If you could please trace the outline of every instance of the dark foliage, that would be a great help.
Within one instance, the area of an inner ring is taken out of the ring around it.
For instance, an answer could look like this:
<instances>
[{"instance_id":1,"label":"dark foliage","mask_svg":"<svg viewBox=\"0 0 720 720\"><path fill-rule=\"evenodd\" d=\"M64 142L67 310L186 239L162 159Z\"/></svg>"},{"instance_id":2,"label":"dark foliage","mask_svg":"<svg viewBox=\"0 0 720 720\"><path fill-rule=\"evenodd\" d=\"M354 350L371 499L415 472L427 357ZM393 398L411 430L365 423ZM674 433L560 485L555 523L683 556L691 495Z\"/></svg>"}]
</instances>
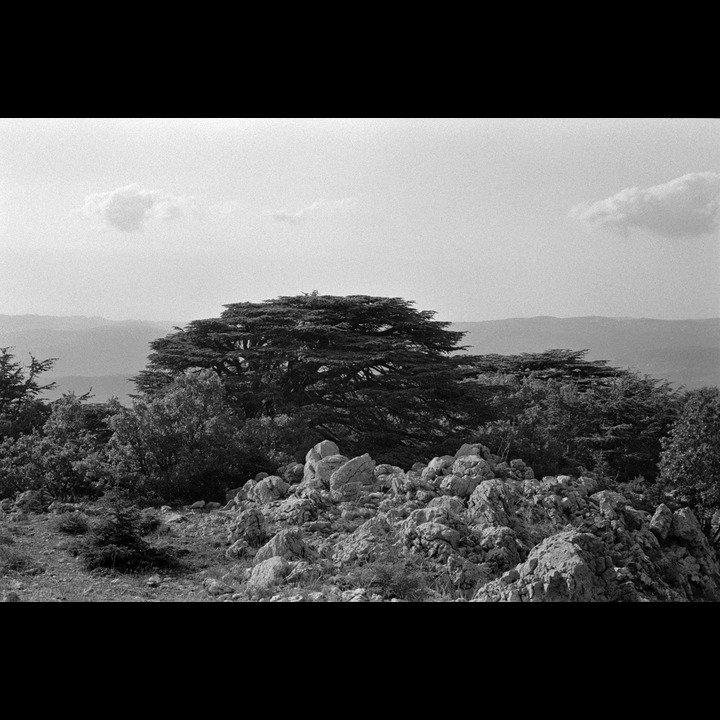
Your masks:
<instances>
[{"instance_id":1,"label":"dark foliage","mask_svg":"<svg viewBox=\"0 0 720 720\"><path fill-rule=\"evenodd\" d=\"M40 361L30 355L30 364L24 367L10 351L9 347L0 348L0 439L8 436L15 437L43 424L49 410L46 405L38 400L38 396L43 392L54 387L55 383L40 384L38 377L52 368L55 359Z\"/></svg>"},{"instance_id":2,"label":"dark foliage","mask_svg":"<svg viewBox=\"0 0 720 720\"><path fill-rule=\"evenodd\" d=\"M181 374L161 392L156 392L153 397L136 399L131 409L116 404L109 422L113 434L108 445L106 460L112 476L112 485L148 502L224 501L226 491L240 484L272 462L261 448L245 442L242 435L244 421L227 405L225 390L217 375L207 370L196 373Z\"/></svg>"},{"instance_id":3,"label":"dark foliage","mask_svg":"<svg viewBox=\"0 0 720 720\"><path fill-rule=\"evenodd\" d=\"M96 496L103 477L107 471L100 458L104 445L105 432L98 435L87 429L86 418L81 399L71 393L52 404L50 413L42 427L33 429L31 433L5 438L0 444L0 497L10 497L17 493L29 490L41 491L54 499L75 501Z\"/></svg>"},{"instance_id":4,"label":"dark foliage","mask_svg":"<svg viewBox=\"0 0 720 720\"><path fill-rule=\"evenodd\" d=\"M106 568L122 572L135 572L177 566L177 556L167 548L153 545L143 539L138 511L131 508L116 508L107 511L104 516L93 520L88 531L70 549L80 557L86 569Z\"/></svg>"},{"instance_id":5,"label":"dark foliage","mask_svg":"<svg viewBox=\"0 0 720 720\"><path fill-rule=\"evenodd\" d=\"M585 351L551 350L546 352L520 356L481 356L478 362L486 373L477 380L493 390L490 405L495 418L479 429L476 438L504 457L521 458L540 475L593 471L610 476L618 482L628 482L641 475L650 483L655 479L661 449L660 441L676 416L680 394L670 388L668 383L622 369L607 367L605 361L583 361Z\"/></svg>"},{"instance_id":6,"label":"dark foliage","mask_svg":"<svg viewBox=\"0 0 720 720\"><path fill-rule=\"evenodd\" d=\"M313 294L279 298L261 303L229 304L219 318L194 321L185 328L153 342L148 368L135 379L139 390L152 395L184 370L210 368L222 378L233 406L247 418L272 417L282 414L292 415L320 436L335 440L348 452L370 450L378 460L412 460L419 449L444 443L449 446L461 439L468 428L483 420L482 387L463 381L477 373L464 357L449 355L458 349L462 333L447 330L449 323L432 320L433 312L415 310L404 299L363 296L326 296Z\"/></svg>"},{"instance_id":7,"label":"dark foliage","mask_svg":"<svg viewBox=\"0 0 720 720\"><path fill-rule=\"evenodd\" d=\"M674 501L692 508L712 542L720 545L720 525L713 526L713 518L720 509L720 389L716 387L705 387L688 393L680 415L662 442L663 449L659 465L660 471L659 483L666 492L671 494Z\"/></svg>"}]
</instances>

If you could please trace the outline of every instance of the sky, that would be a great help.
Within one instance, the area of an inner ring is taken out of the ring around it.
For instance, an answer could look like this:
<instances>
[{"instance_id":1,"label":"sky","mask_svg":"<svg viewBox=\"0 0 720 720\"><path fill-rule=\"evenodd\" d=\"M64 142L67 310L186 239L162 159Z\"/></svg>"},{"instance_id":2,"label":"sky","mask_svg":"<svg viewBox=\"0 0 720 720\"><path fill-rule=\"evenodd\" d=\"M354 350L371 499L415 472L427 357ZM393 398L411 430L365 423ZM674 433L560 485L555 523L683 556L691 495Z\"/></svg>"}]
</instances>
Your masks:
<instances>
[{"instance_id":1,"label":"sky","mask_svg":"<svg viewBox=\"0 0 720 720\"><path fill-rule=\"evenodd\" d=\"M673 319L720 317L720 118L0 118L0 314L80 315L181 322L219 316L225 304L307 293L401 297L445 321L475 321L547 315L561 317L598 316Z\"/></svg>"}]
</instances>

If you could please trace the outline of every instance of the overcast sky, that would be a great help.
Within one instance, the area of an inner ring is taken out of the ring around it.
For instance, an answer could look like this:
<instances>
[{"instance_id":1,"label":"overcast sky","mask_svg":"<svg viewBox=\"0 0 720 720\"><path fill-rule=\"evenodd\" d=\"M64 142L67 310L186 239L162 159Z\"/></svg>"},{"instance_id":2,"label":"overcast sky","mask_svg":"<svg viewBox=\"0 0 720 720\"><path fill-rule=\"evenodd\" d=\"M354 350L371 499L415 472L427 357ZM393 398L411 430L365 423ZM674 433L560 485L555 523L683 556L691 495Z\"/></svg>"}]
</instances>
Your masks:
<instances>
[{"instance_id":1,"label":"overcast sky","mask_svg":"<svg viewBox=\"0 0 720 720\"><path fill-rule=\"evenodd\" d=\"M547 315L566 317L593 315L674 319L720 317L720 119L521 119L71 119L0 119L0 314L98 315L112 319L187 320L218 316L224 304L309 292L398 296L414 302L417 309L437 311L436 319L464 321Z\"/></svg>"}]
</instances>

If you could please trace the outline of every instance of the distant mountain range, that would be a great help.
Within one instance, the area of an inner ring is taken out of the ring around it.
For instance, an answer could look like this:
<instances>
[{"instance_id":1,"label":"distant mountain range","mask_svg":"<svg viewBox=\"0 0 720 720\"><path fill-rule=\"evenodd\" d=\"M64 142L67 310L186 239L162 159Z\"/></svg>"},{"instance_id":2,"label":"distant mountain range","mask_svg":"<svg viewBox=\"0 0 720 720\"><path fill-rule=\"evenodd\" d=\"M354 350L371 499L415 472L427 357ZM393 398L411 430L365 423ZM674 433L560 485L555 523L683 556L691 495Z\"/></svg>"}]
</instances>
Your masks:
<instances>
[{"instance_id":1,"label":"distant mountain range","mask_svg":"<svg viewBox=\"0 0 720 720\"><path fill-rule=\"evenodd\" d=\"M643 318L615 318L594 316L565 318L540 316L492 321L454 323L451 329L467 332L461 344L469 346L467 352L475 354L516 354L554 349L589 350L585 357L590 360L606 360L612 366L632 369L650 376L670 381L674 387L683 386L688 389L711 385L720 386L720 318L689 320L663 320Z\"/></svg>"},{"instance_id":2,"label":"distant mountain range","mask_svg":"<svg viewBox=\"0 0 720 720\"><path fill-rule=\"evenodd\" d=\"M41 380L57 382L56 388L44 396L50 399L54 399L71 390L81 395L92 388L93 402L103 402L116 395L124 404L129 402L129 394L135 392L135 387L129 380L145 367L150 350L149 342L165 335L182 323L167 321L113 321L98 317L65 317L30 315L0 315L0 347L12 347L17 360L28 362L30 353L39 360L58 358L52 370L42 375Z\"/></svg>"},{"instance_id":3,"label":"distant mountain range","mask_svg":"<svg viewBox=\"0 0 720 720\"><path fill-rule=\"evenodd\" d=\"M689 389L709 385L720 386L720 318L693 320L661 320L642 318L579 317L566 318L540 316L491 321L453 323L451 329L466 332L461 344L468 346L466 352L477 354L515 354L555 349L588 350L587 359L608 361L611 366L627 367ZM0 347L11 346L17 359L28 361L30 352L36 359L57 358L54 368L42 376L42 380L55 381L58 386L45 397L54 399L71 390L80 395L92 389L94 402L103 402L113 396L128 404L135 387L129 380L145 367L152 340L162 337L185 322L157 321L113 321L98 317L65 317L30 315L0 315Z\"/></svg>"}]
</instances>

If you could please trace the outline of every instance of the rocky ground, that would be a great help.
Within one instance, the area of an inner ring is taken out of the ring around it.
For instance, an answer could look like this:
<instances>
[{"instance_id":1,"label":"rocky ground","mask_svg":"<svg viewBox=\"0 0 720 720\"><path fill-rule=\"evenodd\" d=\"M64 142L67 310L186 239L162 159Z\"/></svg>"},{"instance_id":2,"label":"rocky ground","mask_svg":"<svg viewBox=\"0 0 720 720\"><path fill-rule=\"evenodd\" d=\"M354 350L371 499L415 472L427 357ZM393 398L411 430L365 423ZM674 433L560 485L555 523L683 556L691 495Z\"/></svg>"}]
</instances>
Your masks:
<instances>
[{"instance_id":1,"label":"rocky ground","mask_svg":"<svg viewBox=\"0 0 720 720\"><path fill-rule=\"evenodd\" d=\"M508 601L537 602L720 601L720 560L688 507L672 511L666 505L642 510L627 497L606 488L593 476L536 477L520 458L504 463L483 445L465 445L456 452L407 469L375 463L369 454L349 459L329 440L309 450L305 462L279 468L276 475L261 474L230 493L226 505L200 502L185 508L144 508L147 547L170 548L176 561L170 566L146 568L130 573L111 568L88 570L77 550L78 536L69 533L69 514L91 526L102 510L94 505L53 503L47 507L32 506L26 496L0 504L0 596L7 601L56 602L219 602Z\"/></svg>"}]
</instances>

